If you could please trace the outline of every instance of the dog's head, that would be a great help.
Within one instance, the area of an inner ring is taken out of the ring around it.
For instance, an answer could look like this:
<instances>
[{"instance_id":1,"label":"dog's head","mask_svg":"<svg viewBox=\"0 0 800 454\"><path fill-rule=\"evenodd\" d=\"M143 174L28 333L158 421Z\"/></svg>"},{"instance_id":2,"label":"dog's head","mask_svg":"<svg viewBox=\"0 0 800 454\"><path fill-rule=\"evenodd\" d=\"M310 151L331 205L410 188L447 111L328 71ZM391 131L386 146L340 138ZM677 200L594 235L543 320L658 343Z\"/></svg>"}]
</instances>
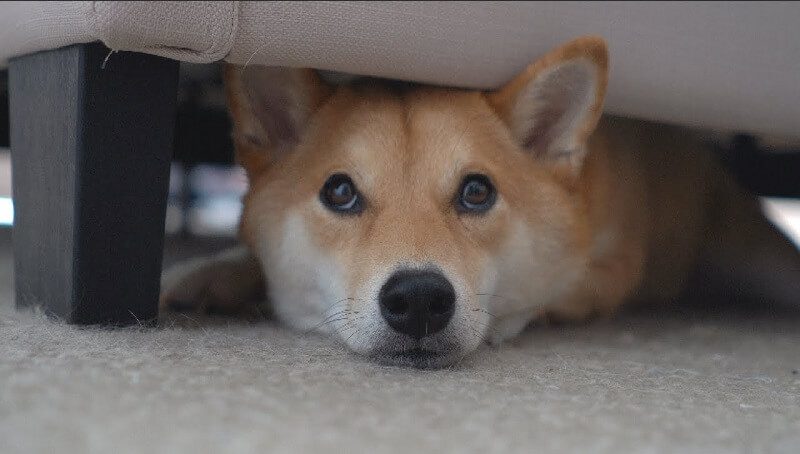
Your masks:
<instances>
[{"instance_id":1,"label":"dog's head","mask_svg":"<svg viewBox=\"0 0 800 454\"><path fill-rule=\"evenodd\" d=\"M564 297L585 270L588 250L588 228L583 203L576 190L587 139L599 119L607 77L607 51L600 38L580 38L546 55L497 92L483 92L410 85L367 79L334 86L325 82L313 70L255 67L227 67L226 84L238 158L251 180L241 222L241 236L263 260L272 306L281 320L304 329L316 328L334 333L355 351L393 362L433 366L445 364L475 349L500 320L530 317L535 310Z\"/></svg>"}]
</instances>

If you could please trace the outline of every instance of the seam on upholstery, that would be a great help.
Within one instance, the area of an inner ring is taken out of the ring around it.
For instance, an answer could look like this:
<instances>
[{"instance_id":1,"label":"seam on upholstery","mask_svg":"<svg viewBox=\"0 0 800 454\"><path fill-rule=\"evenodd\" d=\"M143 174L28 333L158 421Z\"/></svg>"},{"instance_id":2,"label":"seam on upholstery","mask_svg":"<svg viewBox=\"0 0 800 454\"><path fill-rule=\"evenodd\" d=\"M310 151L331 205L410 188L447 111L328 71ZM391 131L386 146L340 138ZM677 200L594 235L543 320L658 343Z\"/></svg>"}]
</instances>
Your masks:
<instances>
[{"instance_id":1,"label":"seam on upholstery","mask_svg":"<svg viewBox=\"0 0 800 454\"><path fill-rule=\"evenodd\" d=\"M144 46L137 49L127 49L132 51L152 54L176 60L200 63L208 63L223 60L230 52L233 46L238 28L239 12L239 1L228 1L227 18L223 17L219 22L224 23L227 19L227 24L222 31L207 48L200 50L184 47L161 45ZM108 47L116 51L107 43L109 36L102 36L103 32L98 32L99 16L96 6L99 1L91 1L91 13L90 24L93 38L102 42Z\"/></svg>"},{"instance_id":2,"label":"seam on upholstery","mask_svg":"<svg viewBox=\"0 0 800 454\"><path fill-rule=\"evenodd\" d=\"M202 52L210 56L214 56L215 60L222 60L229 54L233 46L238 28L239 16L240 9L239 7L240 1L229 1L230 7L228 20L230 26L226 27L227 33L223 32L208 48Z\"/></svg>"},{"instance_id":3,"label":"seam on upholstery","mask_svg":"<svg viewBox=\"0 0 800 454\"><path fill-rule=\"evenodd\" d=\"M145 51L150 50L152 53L174 59L200 63L208 63L223 60L230 52L232 48L238 28L239 12L239 1L229 1L230 8L228 11L228 25L225 32L219 34L211 45L204 50L167 46L157 46L147 47ZM181 55L173 55L178 52Z\"/></svg>"}]
</instances>

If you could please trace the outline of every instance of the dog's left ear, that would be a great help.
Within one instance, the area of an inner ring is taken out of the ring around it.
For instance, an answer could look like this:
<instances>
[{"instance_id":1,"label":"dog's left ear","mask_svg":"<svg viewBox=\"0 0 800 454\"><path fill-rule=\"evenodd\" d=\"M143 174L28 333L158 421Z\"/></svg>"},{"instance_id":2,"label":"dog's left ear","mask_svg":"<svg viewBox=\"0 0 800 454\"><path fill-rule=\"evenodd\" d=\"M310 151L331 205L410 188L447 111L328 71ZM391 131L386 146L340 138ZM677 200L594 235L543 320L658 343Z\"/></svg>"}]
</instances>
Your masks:
<instances>
[{"instance_id":1,"label":"dog's left ear","mask_svg":"<svg viewBox=\"0 0 800 454\"><path fill-rule=\"evenodd\" d=\"M601 115L608 77L608 54L605 40L597 37L583 37L572 41L546 54L498 91L487 94L487 100L510 129L514 137L522 148L537 158L546 160L559 165L566 164L573 170L578 169L583 159L586 140L593 131Z\"/></svg>"},{"instance_id":2,"label":"dog's left ear","mask_svg":"<svg viewBox=\"0 0 800 454\"><path fill-rule=\"evenodd\" d=\"M224 75L227 101L233 124L233 135L237 158L251 178L261 173L273 163L292 151L301 140L314 113L331 93L331 87L323 81L315 70L278 67L251 66L245 67L226 65Z\"/></svg>"}]
</instances>

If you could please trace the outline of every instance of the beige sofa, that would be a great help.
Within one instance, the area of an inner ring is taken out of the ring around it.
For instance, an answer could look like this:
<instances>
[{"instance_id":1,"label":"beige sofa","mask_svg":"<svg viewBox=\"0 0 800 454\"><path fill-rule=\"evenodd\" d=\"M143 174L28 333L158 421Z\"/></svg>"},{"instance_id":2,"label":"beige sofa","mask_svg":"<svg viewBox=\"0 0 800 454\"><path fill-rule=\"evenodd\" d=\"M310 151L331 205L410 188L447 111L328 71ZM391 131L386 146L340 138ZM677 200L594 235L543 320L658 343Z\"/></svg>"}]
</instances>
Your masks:
<instances>
[{"instance_id":1,"label":"beige sofa","mask_svg":"<svg viewBox=\"0 0 800 454\"><path fill-rule=\"evenodd\" d=\"M160 249L178 61L299 66L467 87L494 88L548 49L580 34L599 34L609 41L612 59L607 111L619 114L714 129L745 131L797 138L800 115L800 7L793 3L591 2L0 2L0 64L10 67L12 146L17 214L15 238L18 304L46 306L49 311L76 322L130 322L154 317L160 267Z\"/></svg>"},{"instance_id":2,"label":"beige sofa","mask_svg":"<svg viewBox=\"0 0 800 454\"><path fill-rule=\"evenodd\" d=\"M609 112L700 126L751 131L797 137L800 114L800 7L790 2L262 2L101 2L0 2L0 63L13 57L73 44L101 41L113 50L142 52L187 62L208 63L219 61L271 65L302 66L460 86L490 88L498 86L534 58L559 43L581 34L598 34L608 38L612 56L611 78L607 104Z\"/></svg>"}]
</instances>

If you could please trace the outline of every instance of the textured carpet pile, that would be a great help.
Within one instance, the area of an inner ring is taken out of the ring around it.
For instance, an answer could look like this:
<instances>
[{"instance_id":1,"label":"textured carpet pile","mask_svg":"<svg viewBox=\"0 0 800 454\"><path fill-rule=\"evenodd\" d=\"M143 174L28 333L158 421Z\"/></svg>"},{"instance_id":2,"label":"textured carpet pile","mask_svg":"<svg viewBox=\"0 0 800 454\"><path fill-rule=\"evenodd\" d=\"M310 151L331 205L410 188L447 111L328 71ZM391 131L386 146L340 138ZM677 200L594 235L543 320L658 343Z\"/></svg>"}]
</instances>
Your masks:
<instances>
[{"instance_id":1,"label":"textured carpet pile","mask_svg":"<svg viewBox=\"0 0 800 454\"><path fill-rule=\"evenodd\" d=\"M0 269L0 453L257 452L800 452L800 318L784 319L637 314L581 327L531 329L517 340L497 349L486 347L456 367L433 371L378 366L353 355L323 337L295 333L266 322L250 323L218 319L150 328L102 329L69 326L12 308L10 251L3 252Z\"/></svg>"}]
</instances>

